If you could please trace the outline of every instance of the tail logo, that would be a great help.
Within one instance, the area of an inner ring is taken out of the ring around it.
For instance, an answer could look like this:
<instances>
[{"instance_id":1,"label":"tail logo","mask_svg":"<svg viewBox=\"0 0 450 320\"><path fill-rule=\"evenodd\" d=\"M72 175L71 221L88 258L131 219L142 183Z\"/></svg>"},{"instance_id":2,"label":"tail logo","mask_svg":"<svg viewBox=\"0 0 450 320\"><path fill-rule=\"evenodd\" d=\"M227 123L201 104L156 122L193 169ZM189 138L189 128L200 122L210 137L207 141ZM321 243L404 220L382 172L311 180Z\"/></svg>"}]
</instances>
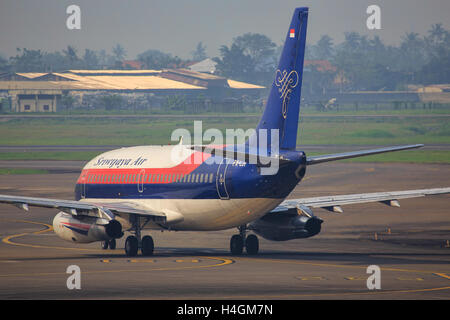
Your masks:
<instances>
[{"instance_id":1,"label":"tail logo","mask_svg":"<svg viewBox=\"0 0 450 320\"><path fill-rule=\"evenodd\" d=\"M279 69L276 71L275 84L278 88L278 92L280 93L280 97L282 100L282 115L285 120L287 115L287 114L290 95L293 90L298 84L298 73L294 70L288 73L285 69L282 73Z\"/></svg>"}]
</instances>

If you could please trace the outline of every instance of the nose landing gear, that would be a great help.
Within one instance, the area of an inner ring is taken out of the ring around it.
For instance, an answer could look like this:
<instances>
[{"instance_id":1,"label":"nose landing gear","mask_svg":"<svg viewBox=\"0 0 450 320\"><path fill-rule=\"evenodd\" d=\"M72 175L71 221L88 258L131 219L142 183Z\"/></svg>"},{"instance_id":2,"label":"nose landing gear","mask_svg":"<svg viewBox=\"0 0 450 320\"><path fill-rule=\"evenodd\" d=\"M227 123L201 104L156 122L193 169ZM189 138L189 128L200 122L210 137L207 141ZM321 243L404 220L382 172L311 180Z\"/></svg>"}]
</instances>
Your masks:
<instances>
[{"instance_id":1,"label":"nose landing gear","mask_svg":"<svg viewBox=\"0 0 450 320\"><path fill-rule=\"evenodd\" d=\"M108 241L102 241L101 244L101 248L105 250L109 248L109 249L114 250L116 247L116 240L114 239L112 239Z\"/></svg>"},{"instance_id":2,"label":"nose landing gear","mask_svg":"<svg viewBox=\"0 0 450 320\"><path fill-rule=\"evenodd\" d=\"M230 240L230 251L232 255L241 255L243 252L244 246L248 255L256 255L259 250L259 241L257 237L253 234L246 236L247 229L246 225L243 225L238 228L240 233L232 236Z\"/></svg>"}]
</instances>

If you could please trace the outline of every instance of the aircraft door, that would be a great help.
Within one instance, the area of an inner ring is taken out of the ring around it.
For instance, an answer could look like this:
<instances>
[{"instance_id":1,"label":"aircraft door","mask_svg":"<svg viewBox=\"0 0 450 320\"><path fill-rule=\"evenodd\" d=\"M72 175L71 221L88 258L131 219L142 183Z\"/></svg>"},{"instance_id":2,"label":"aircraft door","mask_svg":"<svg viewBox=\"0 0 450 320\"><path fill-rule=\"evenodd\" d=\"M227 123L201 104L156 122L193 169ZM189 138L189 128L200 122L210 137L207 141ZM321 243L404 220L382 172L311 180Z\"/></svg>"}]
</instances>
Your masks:
<instances>
[{"instance_id":1,"label":"aircraft door","mask_svg":"<svg viewBox=\"0 0 450 320\"><path fill-rule=\"evenodd\" d=\"M232 161L229 159L224 158L219 165L218 168L216 176L216 187L218 194L219 198L223 200L227 200L231 198L229 197L230 179L229 170L229 165Z\"/></svg>"},{"instance_id":2,"label":"aircraft door","mask_svg":"<svg viewBox=\"0 0 450 320\"><path fill-rule=\"evenodd\" d=\"M80 191L81 197L82 199L86 198L86 184L88 175L88 171L86 171L82 174L81 179L81 193Z\"/></svg>"},{"instance_id":3,"label":"aircraft door","mask_svg":"<svg viewBox=\"0 0 450 320\"><path fill-rule=\"evenodd\" d=\"M144 189L144 183L145 173L145 169L142 169L138 175L137 183L138 191L139 193L143 193Z\"/></svg>"}]
</instances>

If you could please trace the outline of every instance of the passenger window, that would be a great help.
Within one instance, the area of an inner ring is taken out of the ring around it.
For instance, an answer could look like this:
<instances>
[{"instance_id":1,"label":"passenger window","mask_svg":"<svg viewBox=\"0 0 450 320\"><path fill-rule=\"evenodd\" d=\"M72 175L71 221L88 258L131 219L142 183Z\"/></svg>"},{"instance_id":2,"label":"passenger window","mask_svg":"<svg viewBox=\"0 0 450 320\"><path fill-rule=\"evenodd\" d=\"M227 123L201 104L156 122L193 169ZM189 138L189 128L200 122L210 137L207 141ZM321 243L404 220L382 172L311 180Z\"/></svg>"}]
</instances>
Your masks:
<instances>
[{"instance_id":1,"label":"passenger window","mask_svg":"<svg viewBox=\"0 0 450 320\"><path fill-rule=\"evenodd\" d=\"M203 183L203 178L204 174L200 174L199 181L201 183Z\"/></svg>"},{"instance_id":2,"label":"passenger window","mask_svg":"<svg viewBox=\"0 0 450 320\"><path fill-rule=\"evenodd\" d=\"M212 183L213 181L213 173L210 173L209 178L209 182Z\"/></svg>"},{"instance_id":3,"label":"passenger window","mask_svg":"<svg viewBox=\"0 0 450 320\"><path fill-rule=\"evenodd\" d=\"M193 175L195 176L195 183L199 183L198 182L199 175L197 174Z\"/></svg>"}]
</instances>

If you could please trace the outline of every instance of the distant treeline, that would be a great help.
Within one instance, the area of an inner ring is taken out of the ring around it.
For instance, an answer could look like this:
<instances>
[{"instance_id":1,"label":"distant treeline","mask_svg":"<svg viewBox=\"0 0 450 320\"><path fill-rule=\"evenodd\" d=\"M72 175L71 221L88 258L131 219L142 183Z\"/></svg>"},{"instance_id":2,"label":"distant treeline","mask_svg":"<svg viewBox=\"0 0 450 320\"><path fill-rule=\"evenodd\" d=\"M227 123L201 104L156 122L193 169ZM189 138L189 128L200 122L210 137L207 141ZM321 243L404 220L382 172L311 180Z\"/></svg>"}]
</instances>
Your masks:
<instances>
[{"instance_id":1,"label":"distant treeline","mask_svg":"<svg viewBox=\"0 0 450 320\"><path fill-rule=\"evenodd\" d=\"M325 68L319 64L311 64L305 70L304 87L311 93L318 93L330 90L348 91L365 90L404 90L408 84L419 84L423 85L443 83L450 83L450 31L443 28L441 24L433 24L427 34L406 33L397 46L387 45L377 36L370 37L354 32L345 33L345 41L336 45L332 38L324 34L317 43L307 46L306 60L327 60L333 68ZM217 62L216 73L233 79L269 86L273 80L273 75L283 46L278 46L269 38L263 34L247 33L233 39L231 45L222 45L219 49L219 56L212 59ZM46 72L73 69L125 69L133 67L122 63L127 55L125 49L118 43L108 52L104 50L97 51L88 49L80 53L72 45L61 51L51 52L22 48L18 48L16 55L8 58L0 56L0 72ZM152 69L187 67L191 61L199 61L207 57L205 46L200 42L191 53L193 59L187 60L153 49L143 52L135 58L140 64L141 68Z\"/></svg>"}]
</instances>

